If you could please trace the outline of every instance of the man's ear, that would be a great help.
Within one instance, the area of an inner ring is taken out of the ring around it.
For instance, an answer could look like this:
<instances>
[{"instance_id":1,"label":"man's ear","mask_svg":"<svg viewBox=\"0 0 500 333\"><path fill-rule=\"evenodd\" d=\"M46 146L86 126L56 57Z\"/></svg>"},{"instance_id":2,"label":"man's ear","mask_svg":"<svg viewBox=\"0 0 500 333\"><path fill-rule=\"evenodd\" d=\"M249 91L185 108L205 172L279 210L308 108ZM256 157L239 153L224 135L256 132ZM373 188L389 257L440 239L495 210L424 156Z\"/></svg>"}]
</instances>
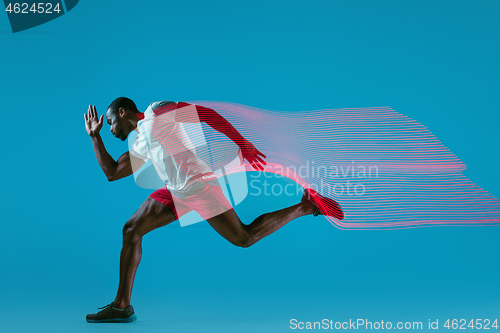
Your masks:
<instances>
[{"instance_id":1,"label":"man's ear","mask_svg":"<svg viewBox=\"0 0 500 333\"><path fill-rule=\"evenodd\" d=\"M125 117L124 116L126 112L126 110L122 107L120 107L118 111L118 115L121 117Z\"/></svg>"}]
</instances>

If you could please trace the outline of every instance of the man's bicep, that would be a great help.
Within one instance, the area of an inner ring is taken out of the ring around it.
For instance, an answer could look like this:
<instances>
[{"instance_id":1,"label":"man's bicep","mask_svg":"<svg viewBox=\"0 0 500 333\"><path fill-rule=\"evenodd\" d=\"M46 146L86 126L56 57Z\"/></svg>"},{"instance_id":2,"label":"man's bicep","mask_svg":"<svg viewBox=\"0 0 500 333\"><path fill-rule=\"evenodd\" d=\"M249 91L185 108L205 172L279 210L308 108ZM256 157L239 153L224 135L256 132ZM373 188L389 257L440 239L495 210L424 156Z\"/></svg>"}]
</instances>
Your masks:
<instances>
[{"instance_id":1,"label":"man's bicep","mask_svg":"<svg viewBox=\"0 0 500 333\"><path fill-rule=\"evenodd\" d=\"M195 123L206 122L207 119L213 118L216 114L214 110L209 108L204 107L199 105L191 104L183 102L177 102L177 108L175 111L175 121L182 123Z\"/></svg>"},{"instance_id":2,"label":"man's bicep","mask_svg":"<svg viewBox=\"0 0 500 333\"><path fill-rule=\"evenodd\" d=\"M117 162L117 166L116 170L114 174L110 180L116 180L121 179L127 177L131 175L135 172L140 169L140 168L144 163L144 161L134 156L128 152L124 152L119 158Z\"/></svg>"},{"instance_id":3,"label":"man's bicep","mask_svg":"<svg viewBox=\"0 0 500 333\"><path fill-rule=\"evenodd\" d=\"M127 152L123 155L128 154L129 164L131 168L131 174L136 172L144 165L146 161L129 153L130 152Z\"/></svg>"}]
</instances>

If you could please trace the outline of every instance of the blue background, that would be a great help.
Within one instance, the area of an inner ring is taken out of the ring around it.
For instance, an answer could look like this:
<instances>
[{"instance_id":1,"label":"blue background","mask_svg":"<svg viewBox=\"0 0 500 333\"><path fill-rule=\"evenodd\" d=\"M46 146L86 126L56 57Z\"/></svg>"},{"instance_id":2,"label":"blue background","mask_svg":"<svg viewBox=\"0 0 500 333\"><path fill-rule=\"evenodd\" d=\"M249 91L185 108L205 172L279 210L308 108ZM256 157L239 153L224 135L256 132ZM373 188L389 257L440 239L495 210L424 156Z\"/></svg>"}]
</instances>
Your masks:
<instances>
[{"instance_id":1,"label":"blue background","mask_svg":"<svg viewBox=\"0 0 500 333\"><path fill-rule=\"evenodd\" d=\"M305 321L364 319L372 321L423 321L425 329L429 319L465 318L500 318L499 249L500 230L496 227L442 227L387 231L341 231L321 218L306 217L296 220L249 249L236 248L205 225L181 228L173 224L146 235L132 301L140 321L128 326L93 325L85 323L85 315L115 299L122 226L150 192L127 179L109 184L95 160L91 142L84 128L83 113L93 103L101 114L116 96L130 96L143 111L150 102L161 99L229 101L283 112L330 108L388 106L424 124L469 167L465 175L496 197L500 196L498 144L500 68L499 1L363 1L359 0L299 1L109 1L85 0L64 16L28 31L12 34L6 14L0 14L0 87L2 114L2 175L0 253L0 316L2 332L98 332L105 331L174 332L288 332L290 318ZM250 197L236 210L246 224L261 214L297 202L298 196L273 199ZM106 124L102 135L109 152L116 157L127 149L126 144L112 137Z\"/></svg>"}]
</instances>

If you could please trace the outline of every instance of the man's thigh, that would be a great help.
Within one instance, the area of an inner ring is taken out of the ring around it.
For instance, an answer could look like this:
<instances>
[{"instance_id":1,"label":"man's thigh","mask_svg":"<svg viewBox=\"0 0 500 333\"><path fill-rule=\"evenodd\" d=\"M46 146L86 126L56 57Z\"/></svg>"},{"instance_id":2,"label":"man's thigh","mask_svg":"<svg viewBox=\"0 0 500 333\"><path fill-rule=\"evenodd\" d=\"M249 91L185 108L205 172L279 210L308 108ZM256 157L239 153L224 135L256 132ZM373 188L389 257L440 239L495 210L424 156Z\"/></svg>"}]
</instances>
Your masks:
<instances>
[{"instance_id":1,"label":"man's thigh","mask_svg":"<svg viewBox=\"0 0 500 333\"><path fill-rule=\"evenodd\" d=\"M150 197L149 196L132 216L126 224L125 228L132 228L136 234L142 236L155 229L169 224L176 220L176 216L173 209L161 203Z\"/></svg>"},{"instance_id":2,"label":"man's thigh","mask_svg":"<svg viewBox=\"0 0 500 333\"><path fill-rule=\"evenodd\" d=\"M212 218L207 219L207 221L213 229L223 237L232 243L236 245L240 244L241 242L245 242L248 235L247 230L247 226L243 224L234 210L235 209L230 209Z\"/></svg>"}]
</instances>

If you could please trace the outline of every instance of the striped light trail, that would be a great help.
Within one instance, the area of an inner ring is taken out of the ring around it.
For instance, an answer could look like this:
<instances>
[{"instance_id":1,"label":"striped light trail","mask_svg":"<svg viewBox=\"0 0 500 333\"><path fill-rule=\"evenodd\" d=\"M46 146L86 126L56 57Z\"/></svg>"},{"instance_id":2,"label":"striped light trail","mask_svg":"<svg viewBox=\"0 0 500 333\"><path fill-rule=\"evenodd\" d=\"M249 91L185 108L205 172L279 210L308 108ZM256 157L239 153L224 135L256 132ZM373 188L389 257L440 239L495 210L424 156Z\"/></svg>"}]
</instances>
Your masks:
<instances>
[{"instance_id":1,"label":"striped light trail","mask_svg":"<svg viewBox=\"0 0 500 333\"><path fill-rule=\"evenodd\" d=\"M285 175L303 187L311 187L322 195L335 199L344 208L345 218L341 221L331 217L326 217L335 226L342 229L396 229L429 226L488 226L500 224L500 201L464 176L465 165L422 124L387 107L330 109L288 113L261 109L229 102L191 101L191 103L214 109L225 118L247 139L268 157L265 171ZM207 130L204 134L207 142L224 141L222 134ZM227 172L255 171L250 165L245 164ZM329 207L320 207L324 212Z\"/></svg>"}]
</instances>

